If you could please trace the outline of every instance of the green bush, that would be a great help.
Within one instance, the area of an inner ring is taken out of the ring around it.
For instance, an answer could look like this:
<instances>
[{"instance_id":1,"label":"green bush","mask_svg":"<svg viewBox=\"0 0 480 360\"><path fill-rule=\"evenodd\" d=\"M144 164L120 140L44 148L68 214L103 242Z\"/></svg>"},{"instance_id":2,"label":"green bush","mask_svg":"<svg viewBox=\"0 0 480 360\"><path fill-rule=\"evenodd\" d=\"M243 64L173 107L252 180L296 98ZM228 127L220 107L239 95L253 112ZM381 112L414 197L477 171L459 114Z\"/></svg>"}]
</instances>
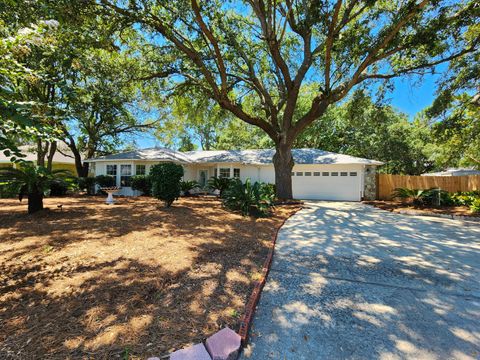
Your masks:
<instances>
[{"instance_id":1,"label":"green bush","mask_svg":"<svg viewBox=\"0 0 480 360\"><path fill-rule=\"evenodd\" d=\"M95 183L101 187L112 187L116 186L116 181L115 177L108 175L99 175L95 177Z\"/></svg>"},{"instance_id":2,"label":"green bush","mask_svg":"<svg viewBox=\"0 0 480 360\"><path fill-rule=\"evenodd\" d=\"M166 207L169 207L180 195L181 188L180 187L180 181L184 174L183 167L180 165L169 162L154 165L150 170L150 174L152 185L152 195L160 200L164 201Z\"/></svg>"},{"instance_id":3,"label":"green bush","mask_svg":"<svg viewBox=\"0 0 480 360\"><path fill-rule=\"evenodd\" d=\"M474 213L480 213L480 197L476 197L472 202L470 206L470 210Z\"/></svg>"},{"instance_id":4,"label":"green bush","mask_svg":"<svg viewBox=\"0 0 480 360\"><path fill-rule=\"evenodd\" d=\"M269 184L256 182L252 184L249 178L243 184L239 179L235 179L230 182L230 186L225 191L223 199L223 202L226 207L232 210L241 211L243 215L265 216L269 214L274 203L275 197L274 187Z\"/></svg>"},{"instance_id":5,"label":"green bush","mask_svg":"<svg viewBox=\"0 0 480 360\"><path fill-rule=\"evenodd\" d=\"M151 194L152 183L149 175L136 175L131 177L131 186L133 190L137 190L142 192L144 196L145 195L150 196Z\"/></svg>"},{"instance_id":6,"label":"green bush","mask_svg":"<svg viewBox=\"0 0 480 360\"><path fill-rule=\"evenodd\" d=\"M95 178L93 177L81 177L77 179L79 189L82 191L86 191L88 195L93 195L95 192Z\"/></svg>"},{"instance_id":7,"label":"green bush","mask_svg":"<svg viewBox=\"0 0 480 360\"><path fill-rule=\"evenodd\" d=\"M237 182L238 179L232 179L224 177L211 177L208 182L208 188L214 191L217 190L219 191L219 196L222 197L224 192L232 183L233 182Z\"/></svg>"},{"instance_id":8,"label":"green bush","mask_svg":"<svg viewBox=\"0 0 480 360\"><path fill-rule=\"evenodd\" d=\"M66 195L68 190L69 190L69 184L63 181L53 181L50 183L49 196L62 196Z\"/></svg>"},{"instance_id":9,"label":"green bush","mask_svg":"<svg viewBox=\"0 0 480 360\"><path fill-rule=\"evenodd\" d=\"M14 183L0 182L0 198L15 198L18 196L19 190L19 185Z\"/></svg>"},{"instance_id":10,"label":"green bush","mask_svg":"<svg viewBox=\"0 0 480 360\"><path fill-rule=\"evenodd\" d=\"M192 181L181 181L180 184L181 191L184 193L184 196L190 196L191 194L190 192L194 189L199 187L200 186L198 182L194 180Z\"/></svg>"},{"instance_id":11,"label":"green bush","mask_svg":"<svg viewBox=\"0 0 480 360\"><path fill-rule=\"evenodd\" d=\"M396 188L392 194L393 199L394 198L399 198L403 200L407 200L411 199L413 205L417 206L425 204L425 200L428 195L428 190L420 189L398 188Z\"/></svg>"},{"instance_id":12,"label":"green bush","mask_svg":"<svg viewBox=\"0 0 480 360\"><path fill-rule=\"evenodd\" d=\"M479 198L480 198L480 192L478 191L472 191L470 192L458 192L451 195L452 200L455 206L471 206L474 201Z\"/></svg>"}]
</instances>

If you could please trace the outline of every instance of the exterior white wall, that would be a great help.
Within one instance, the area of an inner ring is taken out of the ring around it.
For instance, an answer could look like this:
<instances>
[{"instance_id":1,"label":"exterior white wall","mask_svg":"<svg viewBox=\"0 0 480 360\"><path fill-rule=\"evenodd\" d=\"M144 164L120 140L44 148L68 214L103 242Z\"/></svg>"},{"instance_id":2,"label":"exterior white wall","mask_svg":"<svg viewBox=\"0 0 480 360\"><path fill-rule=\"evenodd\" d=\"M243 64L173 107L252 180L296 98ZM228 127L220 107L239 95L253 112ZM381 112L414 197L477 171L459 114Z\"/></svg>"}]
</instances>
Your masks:
<instances>
[{"instance_id":1,"label":"exterior white wall","mask_svg":"<svg viewBox=\"0 0 480 360\"><path fill-rule=\"evenodd\" d=\"M343 200L360 201L363 195L364 183L364 166L355 164L349 165L295 165L293 169L292 184L294 198L304 199ZM204 164L184 164L184 180L200 180L200 170L205 170L208 172L207 179L211 178L215 173L215 168L230 168L230 173L233 178L233 168L240 168L240 178L243 182L249 177L252 182L259 181L267 183L275 183L275 174L273 165L247 165L235 163L206 163ZM117 164L117 186L120 186L120 165L125 164L132 164L132 175L136 175L136 164L142 164L146 165L146 173L148 174L151 166L159 162L150 162L131 160L133 161L108 161L96 162L95 171L95 175L106 175L106 164ZM128 196L135 196L140 195L140 192L134 191L129 187L123 187L118 194ZM328 172L330 176L313 176L313 172ZM340 176L340 172L347 172L349 176ZM338 172L338 176L331 176L331 172ZM356 172L358 176L350 176L350 172ZM298 172L302 172L304 176L296 176ZM312 174L309 176L305 176L305 172Z\"/></svg>"}]
</instances>

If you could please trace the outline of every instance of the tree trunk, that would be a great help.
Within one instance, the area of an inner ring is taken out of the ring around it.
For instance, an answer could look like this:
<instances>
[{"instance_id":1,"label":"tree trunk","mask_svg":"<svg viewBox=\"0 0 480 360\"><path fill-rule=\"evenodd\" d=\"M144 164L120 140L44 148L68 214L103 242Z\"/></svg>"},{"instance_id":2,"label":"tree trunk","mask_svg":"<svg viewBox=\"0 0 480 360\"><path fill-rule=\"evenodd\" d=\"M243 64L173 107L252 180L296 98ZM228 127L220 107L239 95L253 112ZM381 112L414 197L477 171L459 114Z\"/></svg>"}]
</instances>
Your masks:
<instances>
[{"instance_id":1,"label":"tree trunk","mask_svg":"<svg viewBox=\"0 0 480 360\"><path fill-rule=\"evenodd\" d=\"M42 193L37 191L38 192L33 192L28 194L28 213L30 214L34 213L43 209L43 195Z\"/></svg>"},{"instance_id":2,"label":"tree trunk","mask_svg":"<svg viewBox=\"0 0 480 360\"><path fill-rule=\"evenodd\" d=\"M287 200L293 198L292 187L292 180L291 173L294 163L292 154L291 149L291 145L281 144L276 144L276 152L273 158L274 167L275 171L275 175L276 195L279 200Z\"/></svg>"},{"instance_id":3,"label":"tree trunk","mask_svg":"<svg viewBox=\"0 0 480 360\"><path fill-rule=\"evenodd\" d=\"M52 172L53 158L57 149L57 143L58 142L54 141L50 143L50 147L49 152L47 158L47 170Z\"/></svg>"}]
</instances>

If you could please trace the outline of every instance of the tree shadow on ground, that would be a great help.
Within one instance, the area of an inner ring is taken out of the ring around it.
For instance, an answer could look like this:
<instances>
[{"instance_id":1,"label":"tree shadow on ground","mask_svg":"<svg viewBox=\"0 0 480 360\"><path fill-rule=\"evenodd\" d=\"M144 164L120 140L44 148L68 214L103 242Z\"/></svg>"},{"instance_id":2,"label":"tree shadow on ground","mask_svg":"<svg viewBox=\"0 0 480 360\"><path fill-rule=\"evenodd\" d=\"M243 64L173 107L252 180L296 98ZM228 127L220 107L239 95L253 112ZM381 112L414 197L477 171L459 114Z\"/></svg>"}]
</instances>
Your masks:
<instances>
[{"instance_id":1,"label":"tree shadow on ground","mask_svg":"<svg viewBox=\"0 0 480 360\"><path fill-rule=\"evenodd\" d=\"M188 200L171 209L158 209L147 201L128 201L124 208L121 204L105 209L107 215L102 219L94 208L80 209L90 202L70 203L62 212L26 218L24 222L17 219L9 225L11 230L0 242L0 256L3 260L0 266L0 324L0 357L11 359L70 359L84 358L107 359L123 357L138 358L161 355L204 339L226 325L236 329L252 285L253 276L261 267L273 232L285 215L259 220L229 214L220 208L218 202L208 203L197 200ZM38 235L33 228L35 221L44 221ZM122 232L110 223L123 222L126 229ZM71 228L58 229L67 217ZM98 239L100 232L104 238Z\"/></svg>"},{"instance_id":2,"label":"tree shadow on ground","mask_svg":"<svg viewBox=\"0 0 480 360\"><path fill-rule=\"evenodd\" d=\"M360 205L325 203L313 205L302 213L301 225L293 218L286 223L279 235L274 263L257 312L252 339L252 359L307 359L318 358L367 359L399 358L476 359L480 356L480 228L455 221L420 219L370 209Z\"/></svg>"}]
</instances>

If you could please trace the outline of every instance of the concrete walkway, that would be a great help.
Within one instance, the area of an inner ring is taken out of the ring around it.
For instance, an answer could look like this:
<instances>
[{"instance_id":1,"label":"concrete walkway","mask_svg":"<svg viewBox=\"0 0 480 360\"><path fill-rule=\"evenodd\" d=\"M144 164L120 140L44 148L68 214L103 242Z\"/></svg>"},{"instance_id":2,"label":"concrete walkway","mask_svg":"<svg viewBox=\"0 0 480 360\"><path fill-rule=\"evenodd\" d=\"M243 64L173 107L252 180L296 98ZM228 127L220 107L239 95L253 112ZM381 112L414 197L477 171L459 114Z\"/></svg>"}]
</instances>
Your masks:
<instances>
[{"instance_id":1,"label":"concrete walkway","mask_svg":"<svg viewBox=\"0 0 480 360\"><path fill-rule=\"evenodd\" d=\"M310 359L480 359L480 225L452 220L398 215L358 203L314 202L288 220L280 231L273 265L256 313L249 345L241 359Z\"/></svg>"}]
</instances>

